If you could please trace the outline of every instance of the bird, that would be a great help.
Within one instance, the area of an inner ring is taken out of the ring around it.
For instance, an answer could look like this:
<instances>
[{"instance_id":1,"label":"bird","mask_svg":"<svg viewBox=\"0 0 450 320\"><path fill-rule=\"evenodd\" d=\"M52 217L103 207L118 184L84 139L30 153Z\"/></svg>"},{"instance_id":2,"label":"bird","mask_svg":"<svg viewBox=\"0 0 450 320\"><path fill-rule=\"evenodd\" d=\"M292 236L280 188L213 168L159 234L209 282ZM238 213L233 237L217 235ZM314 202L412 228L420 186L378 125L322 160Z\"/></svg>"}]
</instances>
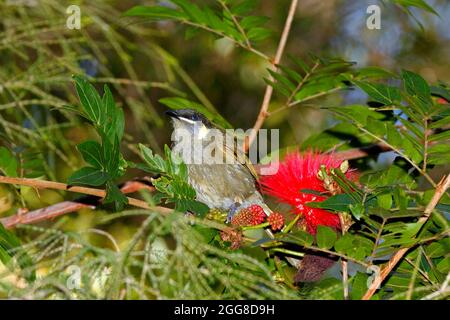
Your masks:
<instances>
[{"instance_id":1,"label":"bird","mask_svg":"<svg viewBox=\"0 0 450 320\"><path fill-rule=\"evenodd\" d=\"M252 165L240 150L235 138L227 136L227 132L212 123L201 113L192 109L166 110L166 114L171 118L173 127L172 142L172 152L179 156L186 165L188 170L188 182L196 192L196 199L211 208L223 210L228 213L227 219L228 223L237 211L253 205L259 205L268 216L271 212L258 189L257 180L257 175Z\"/></svg>"}]
</instances>

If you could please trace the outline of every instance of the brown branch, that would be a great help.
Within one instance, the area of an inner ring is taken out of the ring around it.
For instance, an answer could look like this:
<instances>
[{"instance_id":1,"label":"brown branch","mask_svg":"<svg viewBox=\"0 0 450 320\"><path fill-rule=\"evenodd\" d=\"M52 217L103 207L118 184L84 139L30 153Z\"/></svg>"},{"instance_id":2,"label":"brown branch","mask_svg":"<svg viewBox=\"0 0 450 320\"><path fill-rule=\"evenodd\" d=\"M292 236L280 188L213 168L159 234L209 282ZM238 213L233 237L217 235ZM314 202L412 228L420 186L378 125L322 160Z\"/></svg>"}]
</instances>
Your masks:
<instances>
[{"instance_id":1,"label":"brown branch","mask_svg":"<svg viewBox=\"0 0 450 320\"><path fill-rule=\"evenodd\" d=\"M248 139L244 146L244 151L247 151L252 143L256 137L257 133L262 126L265 120L268 115L268 110L273 91L273 88L269 83L266 88L263 100L257 119L255 123ZM277 70L277 65L280 63L291 27L293 19L297 6L299 0L292 0L290 6L289 10L284 27L277 50L276 54L271 66L271 69L276 72ZM273 77L269 74L269 80L274 81Z\"/></svg>"},{"instance_id":2,"label":"brown branch","mask_svg":"<svg viewBox=\"0 0 450 320\"><path fill-rule=\"evenodd\" d=\"M408 247L406 248L402 248L394 254L381 271L379 276L375 278L373 282L365 294L362 298L364 300L369 300L373 295L384 280L389 274L410 248ZM450 186L450 174L448 174L446 178L441 180L437 186L434 195L425 209L423 215L419 218L418 222L423 225L427 222L431 214L442 196Z\"/></svg>"},{"instance_id":3,"label":"brown branch","mask_svg":"<svg viewBox=\"0 0 450 320\"><path fill-rule=\"evenodd\" d=\"M80 202L70 201L66 201L41 209L29 212L25 214L17 214L13 216L0 219L0 222L7 228L11 228L18 224L28 224L35 223L54 218L58 216L77 211L84 208L95 208L95 206ZM0 176L0 183L18 185L28 186L39 189L52 189L73 192L88 195L100 198L104 198L106 194L106 190L85 187L69 186L63 183L41 180L22 178L16 178ZM140 208L147 209L151 209L163 214L172 213L172 209L161 207L151 207L144 201L138 199L127 197L129 205ZM154 190L153 187L149 186L144 183L137 181L131 181L124 184L121 190L124 193L130 193L145 189Z\"/></svg>"},{"instance_id":4,"label":"brown branch","mask_svg":"<svg viewBox=\"0 0 450 320\"><path fill-rule=\"evenodd\" d=\"M18 213L18 214L8 217L0 219L0 223L2 223L6 229L10 229L14 227L19 224L31 224L52 219L59 216L70 213L75 212L84 208L95 209L95 206L71 201L64 201L44 208L31 211L25 214Z\"/></svg>"}]
</instances>

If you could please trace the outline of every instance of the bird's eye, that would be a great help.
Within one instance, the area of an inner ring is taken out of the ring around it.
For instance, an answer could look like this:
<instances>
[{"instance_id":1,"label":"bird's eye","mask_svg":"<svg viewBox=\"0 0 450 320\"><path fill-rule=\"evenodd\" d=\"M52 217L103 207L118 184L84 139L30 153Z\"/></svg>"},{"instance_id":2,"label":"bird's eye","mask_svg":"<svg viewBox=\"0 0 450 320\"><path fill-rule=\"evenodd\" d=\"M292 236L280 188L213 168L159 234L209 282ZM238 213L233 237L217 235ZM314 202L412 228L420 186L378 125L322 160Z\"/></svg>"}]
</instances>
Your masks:
<instances>
[{"instance_id":1,"label":"bird's eye","mask_svg":"<svg viewBox=\"0 0 450 320\"><path fill-rule=\"evenodd\" d=\"M200 119L199 115L197 114L193 114L191 119L194 121L199 121Z\"/></svg>"}]
</instances>

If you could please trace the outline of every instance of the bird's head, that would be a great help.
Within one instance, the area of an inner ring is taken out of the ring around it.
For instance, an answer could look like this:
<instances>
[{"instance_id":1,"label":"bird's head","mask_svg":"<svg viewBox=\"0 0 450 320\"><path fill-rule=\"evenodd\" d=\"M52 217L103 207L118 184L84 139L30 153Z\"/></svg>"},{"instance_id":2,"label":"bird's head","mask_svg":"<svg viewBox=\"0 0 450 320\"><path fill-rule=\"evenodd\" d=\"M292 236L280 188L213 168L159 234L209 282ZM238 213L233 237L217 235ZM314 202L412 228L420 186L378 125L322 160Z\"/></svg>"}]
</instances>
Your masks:
<instances>
[{"instance_id":1,"label":"bird's head","mask_svg":"<svg viewBox=\"0 0 450 320\"><path fill-rule=\"evenodd\" d=\"M201 139L207 135L210 129L214 127L210 121L202 114L192 109L180 109L176 110L169 110L165 113L172 119L174 130L182 130L188 132L196 137Z\"/></svg>"}]
</instances>

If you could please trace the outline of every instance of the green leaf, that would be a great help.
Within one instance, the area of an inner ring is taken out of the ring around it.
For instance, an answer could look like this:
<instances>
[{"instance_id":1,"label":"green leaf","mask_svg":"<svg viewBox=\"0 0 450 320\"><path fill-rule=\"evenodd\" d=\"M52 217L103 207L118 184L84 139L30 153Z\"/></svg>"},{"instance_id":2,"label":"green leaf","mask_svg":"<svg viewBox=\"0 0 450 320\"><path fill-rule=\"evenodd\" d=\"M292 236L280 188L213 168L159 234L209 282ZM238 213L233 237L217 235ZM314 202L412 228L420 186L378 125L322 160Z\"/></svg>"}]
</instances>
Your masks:
<instances>
[{"instance_id":1,"label":"green leaf","mask_svg":"<svg viewBox=\"0 0 450 320\"><path fill-rule=\"evenodd\" d=\"M357 272L356 277L355 275L352 279L351 292L351 299L354 300L360 300L367 290L367 285L368 275L360 272Z\"/></svg>"},{"instance_id":2,"label":"green leaf","mask_svg":"<svg viewBox=\"0 0 450 320\"><path fill-rule=\"evenodd\" d=\"M281 234L277 235L277 240L283 241L284 242L291 243L299 245L308 247L312 245L314 241L314 239L312 235L304 231L297 231L287 234Z\"/></svg>"},{"instance_id":3,"label":"green leaf","mask_svg":"<svg viewBox=\"0 0 450 320\"><path fill-rule=\"evenodd\" d=\"M241 16L247 14L256 9L257 6L259 2L259 0L245 0L231 7L231 12L236 15Z\"/></svg>"},{"instance_id":4,"label":"green leaf","mask_svg":"<svg viewBox=\"0 0 450 320\"><path fill-rule=\"evenodd\" d=\"M317 228L317 233L316 237L318 246L323 249L331 249L334 245L337 239L337 236L336 231L330 228L325 226L319 225Z\"/></svg>"},{"instance_id":5,"label":"green leaf","mask_svg":"<svg viewBox=\"0 0 450 320\"><path fill-rule=\"evenodd\" d=\"M80 76L74 76L76 86L76 90L86 115L94 124L99 125L101 124L102 106L102 102L100 97L95 88L84 78Z\"/></svg>"},{"instance_id":6,"label":"green leaf","mask_svg":"<svg viewBox=\"0 0 450 320\"><path fill-rule=\"evenodd\" d=\"M170 182L170 186L173 191L174 197L173 197L175 200L180 199L187 199L191 200L195 199L196 193L192 186L188 183L179 179L175 178Z\"/></svg>"},{"instance_id":7,"label":"green leaf","mask_svg":"<svg viewBox=\"0 0 450 320\"><path fill-rule=\"evenodd\" d=\"M358 73L357 75L358 79L366 79L364 78L373 79L380 79L391 78L395 78L396 76L395 74L389 71L379 67L375 67L371 66L370 67L366 67L358 69Z\"/></svg>"},{"instance_id":8,"label":"green leaf","mask_svg":"<svg viewBox=\"0 0 450 320\"><path fill-rule=\"evenodd\" d=\"M269 18L260 16L246 16L248 17L244 17L240 22L241 27L246 30L256 27L260 27L270 20Z\"/></svg>"},{"instance_id":9,"label":"green leaf","mask_svg":"<svg viewBox=\"0 0 450 320\"><path fill-rule=\"evenodd\" d=\"M338 194L333 196L332 196L321 202L310 202L306 203L307 206L315 208L319 208L324 209L336 211L349 211L349 205L354 204L355 204L355 202L353 198L348 194Z\"/></svg>"},{"instance_id":10,"label":"green leaf","mask_svg":"<svg viewBox=\"0 0 450 320\"><path fill-rule=\"evenodd\" d=\"M353 241L354 237L352 234L348 233L346 233L336 241L334 247L337 252L346 254L353 246Z\"/></svg>"},{"instance_id":11,"label":"green leaf","mask_svg":"<svg viewBox=\"0 0 450 320\"><path fill-rule=\"evenodd\" d=\"M377 201L379 206L384 209L388 210L391 209L393 201L392 199L392 195L388 193L384 194L381 194L377 196Z\"/></svg>"},{"instance_id":12,"label":"green leaf","mask_svg":"<svg viewBox=\"0 0 450 320\"><path fill-rule=\"evenodd\" d=\"M160 6L151 6L153 7L145 6L135 6L124 13L125 16L132 16L145 17L151 19L157 20L166 19L180 19L187 18L187 15L184 13L172 8Z\"/></svg>"},{"instance_id":13,"label":"green leaf","mask_svg":"<svg viewBox=\"0 0 450 320\"><path fill-rule=\"evenodd\" d=\"M71 175L68 180L68 185L80 185L99 186L103 185L109 179L109 175L105 172L99 170L99 169L91 167L83 167Z\"/></svg>"},{"instance_id":14,"label":"green leaf","mask_svg":"<svg viewBox=\"0 0 450 320\"><path fill-rule=\"evenodd\" d=\"M273 34L272 30L265 28L260 27L256 27L251 29L250 29L247 34L247 36L250 40L255 41L260 41L266 39L272 35Z\"/></svg>"},{"instance_id":15,"label":"green leaf","mask_svg":"<svg viewBox=\"0 0 450 320\"><path fill-rule=\"evenodd\" d=\"M450 256L447 256L436 265L436 269L443 274L447 274L450 270Z\"/></svg>"},{"instance_id":16,"label":"green leaf","mask_svg":"<svg viewBox=\"0 0 450 320\"><path fill-rule=\"evenodd\" d=\"M101 145L97 142L93 141L86 141L82 143L80 143L77 147L77 148L82 155L83 159L89 164L93 166L94 168L101 169L103 168L102 161L103 157L102 156L102 149Z\"/></svg>"},{"instance_id":17,"label":"green leaf","mask_svg":"<svg viewBox=\"0 0 450 320\"><path fill-rule=\"evenodd\" d=\"M199 23L204 23L205 19L204 14L201 8L194 4L188 1L184 0L171 0L171 2L172 2L182 9L190 19L192 21Z\"/></svg>"},{"instance_id":18,"label":"green leaf","mask_svg":"<svg viewBox=\"0 0 450 320\"><path fill-rule=\"evenodd\" d=\"M405 88L406 92L410 95L418 98L421 103L422 101L424 108L428 108L432 105L431 94L431 90L429 86L425 80L419 75L415 73L409 71L403 70L401 74Z\"/></svg>"},{"instance_id":19,"label":"green leaf","mask_svg":"<svg viewBox=\"0 0 450 320\"><path fill-rule=\"evenodd\" d=\"M0 147L0 172L2 172L7 176L13 177L17 177L17 161L14 156L8 149L4 147Z\"/></svg>"},{"instance_id":20,"label":"green leaf","mask_svg":"<svg viewBox=\"0 0 450 320\"><path fill-rule=\"evenodd\" d=\"M434 242L429 245L425 250L427 255L431 258L437 258L442 257L450 251L450 239L448 238L446 239L441 240L438 242Z\"/></svg>"},{"instance_id":21,"label":"green leaf","mask_svg":"<svg viewBox=\"0 0 450 320\"><path fill-rule=\"evenodd\" d=\"M347 255L358 260L363 260L367 256L371 254L373 246L373 242L368 239L358 235L354 235L350 233L346 233L346 234L342 236L336 241L334 246L336 251Z\"/></svg>"},{"instance_id":22,"label":"green leaf","mask_svg":"<svg viewBox=\"0 0 450 320\"><path fill-rule=\"evenodd\" d=\"M402 6L407 7L409 7L410 6L419 8L439 16L439 14L429 5L423 0L392 0Z\"/></svg>"},{"instance_id":23,"label":"green leaf","mask_svg":"<svg viewBox=\"0 0 450 320\"><path fill-rule=\"evenodd\" d=\"M110 182L108 182L106 187L107 194L103 201L103 203L107 204L110 203L114 203L115 207L116 210L119 211L123 210L124 206L129 203L127 198L114 183Z\"/></svg>"},{"instance_id":24,"label":"green leaf","mask_svg":"<svg viewBox=\"0 0 450 320\"><path fill-rule=\"evenodd\" d=\"M411 95L417 95L421 96L426 97L430 96L431 94L430 88L426 81L419 75L415 73L409 71L403 70L401 74L402 78L403 79L406 91Z\"/></svg>"},{"instance_id":25,"label":"green leaf","mask_svg":"<svg viewBox=\"0 0 450 320\"><path fill-rule=\"evenodd\" d=\"M106 138L102 139L103 141L102 149L103 151L103 165L107 172L111 178L115 178L120 175L119 166L121 157L120 150L120 145L117 137L116 136L112 143Z\"/></svg>"},{"instance_id":26,"label":"green leaf","mask_svg":"<svg viewBox=\"0 0 450 320\"><path fill-rule=\"evenodd\" d=\"M201 202L195 200L187 199L180 199L175 201L176 203L175 209L180 212L185 212L189 211L194 213L201 217L204 217L209 211L209 207L205 204Z\"/></svg>"},{"instance_id":27,"label":"green leaf","mask_svg":"<svg viewBox=\"0 0 450 320\"><path fill-rule=\"evenodd\" d=\"M102 112L103 116L100 130L106 135L112 143L116 138L120 141L123 137L125 125L124 117L124 113L122 109L116 106L111 92L108 86L106 84L104 87L104 94L102 100L103 107Z\"/></svg>"},{"instance_id":28,"label":"green leaf","mask_svg":"<svg viewBox=\"0 0 450 320\"><path fill-rule=\"evenodd\" d=\"M378 83L373 83L365 81L353 81L354 83L369 95L372 99L385 105L394 105L400 102L401 98L400 91L398 88L393 87Z\"/></svg>"},{"instance_id":29,"label":"green leaf","mask_svg":"<svg viewBox=\"0 0 450 320\"><path fill-rule=\"evenodd\" d=\"M365 211L365 206L359 203L355 203L357 204L350 204L349 206L351 214L356 218L354 219L360 220L360 218L364 215Z\"/></svg>"},{"instance_id":30,"label":"green leaf","mask_svg":"<svg viewBox=\"0 0 450 320\"><path fill-rule=\"evenodd\" d=\"M151 172L158 173L163 173L167 171L167 166L166 162L162 157L158 155L154 155L151 149L141 144L139 144L139 150L140 148L141 155L148 166Z\"/></svg>"}]
</instances>

